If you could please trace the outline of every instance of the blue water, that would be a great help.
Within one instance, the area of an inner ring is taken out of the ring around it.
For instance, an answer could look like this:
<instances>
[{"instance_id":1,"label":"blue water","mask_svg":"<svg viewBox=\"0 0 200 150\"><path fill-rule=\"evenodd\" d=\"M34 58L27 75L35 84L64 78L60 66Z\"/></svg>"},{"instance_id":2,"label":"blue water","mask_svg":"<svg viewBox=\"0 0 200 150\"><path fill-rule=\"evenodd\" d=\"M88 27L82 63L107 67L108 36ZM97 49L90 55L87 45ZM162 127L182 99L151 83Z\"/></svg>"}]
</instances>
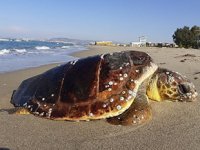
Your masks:
<instances>
[{"instance_id":1,"label":"blue water","mask_svg":"<svg viewBox=\"0 0 200 150\"><path fill-rule=\"evenodd\" d=\"M71 56L69 56L69 54L75 52L85 50L86 48L85 44L78 44L70 42L56 42L42 41L20 40L4 39L0 39L0 73L13 71L16 70L23 69L31 67L35 67L47 64L67 62L74 59L78 59Z\"/></svg>"}]
</instances>

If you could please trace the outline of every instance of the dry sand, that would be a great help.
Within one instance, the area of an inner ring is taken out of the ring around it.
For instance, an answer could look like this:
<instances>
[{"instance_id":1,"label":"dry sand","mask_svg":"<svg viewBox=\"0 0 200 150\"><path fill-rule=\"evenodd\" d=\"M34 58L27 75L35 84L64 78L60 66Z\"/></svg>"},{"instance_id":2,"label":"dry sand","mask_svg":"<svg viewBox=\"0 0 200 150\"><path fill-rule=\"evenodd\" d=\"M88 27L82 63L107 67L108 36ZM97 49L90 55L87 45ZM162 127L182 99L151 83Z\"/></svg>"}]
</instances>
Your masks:
<instances>
[{"instance_id":1,"label":"dry sand","mask_svg":"<svg viewBox=\"0 0 200 150\"><path fill-rule=\"evenodd\" d=\"M194 150L200 148L200 98L195 102L190 103L172 102L165 101L160 103L156 102L152 102L153 116L152 121L140 126L114 126L107 123L103 120L84 122L53 121L39 118L32 115L20 115L10 114L10 109L14 107L9 102L13 90L17 88L21 81L55 66L54 65L41 66L43 67L34 68L8 73L0 74L0 148L17 149L88 149L145 149L150 149L154 150L159 149L177 149L186 150L190 149ZM71 54L74 56L79 57L83 57L100 53L117 51L129 49L135 49L148 52L159 66L175 70L185 75L195 83L198 92L200 93L200 51L191 49L153 48L135 48L113 47L97 47L93 46L87 51Z\"/></svg>"}]
</instances>

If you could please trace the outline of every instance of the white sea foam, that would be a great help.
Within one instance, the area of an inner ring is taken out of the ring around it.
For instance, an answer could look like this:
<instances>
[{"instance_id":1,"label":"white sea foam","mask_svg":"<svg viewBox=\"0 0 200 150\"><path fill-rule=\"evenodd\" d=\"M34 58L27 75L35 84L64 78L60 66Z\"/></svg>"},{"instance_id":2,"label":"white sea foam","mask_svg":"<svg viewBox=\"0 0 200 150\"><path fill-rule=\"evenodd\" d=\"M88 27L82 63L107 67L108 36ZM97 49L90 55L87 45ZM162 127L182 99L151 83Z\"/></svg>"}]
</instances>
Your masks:
<instances>
[{"instance_id":1,"label":"white sea foam","mask_svg":"<svg viewBox=\"0 0 200 150\"><path fill-rule=\"evenodd\" d=\"M11 50L3 49L1 50L0 51L0 55L5 55L11 52L9 51Z\"/></svg>"},{"instance_id":2,"label":"white sea foam","mask_svg":"<svg viewBox=\"0 0 200 150\"><path fill-rule=\"evenodd\" d=\"M23 40L18 39L15 39L16 42L21 42Z\"/></svg>"},{"instance_id":3,"label":"white sea foam","mask_svg":"<svg viewBox=\"0 0 200 150\"><path fill-rule=\"evenodd\" d=\"M9 39L0 39L0 41L9 41Z\"/></svg>"},{"instance_id":4,"label":"white sea foam","mask_svg":"<svg viewBox=\"0 0 200 150\"><path fill-rule=\"evenodd\" d=\"M10 71L27 68L30 67L34 67L46 64L67 62L71 60L74 60L74 57L69 56L69 53L84 50L82 45L76 45L76 49L73 44L64 44L60 42L54 43L49 43L48 41L44 41L44 43L41 41L37 41L31 40L25 43L25 39L19 39L23 41L16 43L16 39L7 39L5 42L1 40L2 45L0 45L0 73ZM0 38L0 40L3 39L4 41L4 38Z\"/></svg>"},{"instance_id":5,"label":"white sea foam","mask_svg":"<svg viewBox=\"0 0 200 150\"><path fill-rule=\"evenodd\" d=\"M46 50L51 49L49 47L45 46L36 46L35 48L38 50Z\"/></svg>"},{"instance_id":6,"label":"white sea foam","mask_svg":"<svg viewBox=\"0 0 200 150\"><path fill-rule=\"evenodd\" d=\"M26 53L27 52L26 49L13 49L18 53Z\"/></svg>"},{"instance_id":7,"label":"white sea foam","mask_svg":"<svg viewBox=\"0 0 200 150\"><path fill-rule=\"evenodd\" d=\"M65 49L67 49L71 47L69 46L63 46L60 48Z\"/></svg>"}]
</instances>

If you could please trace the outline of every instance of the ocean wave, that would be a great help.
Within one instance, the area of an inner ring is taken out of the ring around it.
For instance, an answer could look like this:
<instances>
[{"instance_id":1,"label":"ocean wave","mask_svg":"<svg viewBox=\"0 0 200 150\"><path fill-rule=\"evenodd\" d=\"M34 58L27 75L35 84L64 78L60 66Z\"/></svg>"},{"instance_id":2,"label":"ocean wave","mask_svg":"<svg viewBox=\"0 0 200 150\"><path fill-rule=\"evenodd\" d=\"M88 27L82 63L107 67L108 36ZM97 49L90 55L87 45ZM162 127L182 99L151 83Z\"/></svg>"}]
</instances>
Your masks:
<instances>
[{"instance_id":1,"label":"ocean wave","mask_svg":"<svg viewBox=\"0 0 200 150\"><path fill-rule=\"evenodd\" d=\"M71 47L69 46L63 46L60 48L65 49L67 49Z\"/></svg>"},{"instance_id":2,"label":"ocean wave","mask_svg":"<svg viewBox=\"0 0 200 150\"><path fill-rule=\"evenodd\" d=\"M22 40L20 39L16 39L13 41L18 42L22 42Z\"/></svg>"},{"instance_id":3,"label":"ocean wave","mask_svg":"<svg viewBox=\"0 0 200 150\"><path fill-rule=\"evenodd\" d=\"M1 50L0 51L0 55L14 54L22 54L27 52L26 49L3 49Z\"/></svg>"},{"instance_id":4,"label":"ocean wave","mask_svg":"<svg viewBox=\"0 0 200 150\"><path fill-rule=\"evenodd\" d=\"M26 53L27 52L26 49L14 49L15 52L20 53Z\"/></svg>"},{"instance_id":5,"label":"ocean wave","mask_svg":"<svg viewBox=\"0 0 200 150\"><path fill-rule=\"evenodd\" d=\"M51 49L47 46L36 46L35 49L40 50L46 50Z\"/></svg>"},{"instance_id":6,"label":"ocean wave","mask_svg":"<svg viewBox=\"0 0 200 150\"><path fill-rule=\"evenodd\" d=\"M5 55L10 53L10 50L5 49L1 49L3 50L0 50L0 55Z\"/></svg>"},{"instance_id":7,"label":"ocean wave","mask_svg":"<svg viewBox=\"0 0 200 150\"><path fill-rule=\"evenodd\" d=\"M4 42L11 41L9 39L0 38L0 41Z\"/></svg>"}]
</instances>

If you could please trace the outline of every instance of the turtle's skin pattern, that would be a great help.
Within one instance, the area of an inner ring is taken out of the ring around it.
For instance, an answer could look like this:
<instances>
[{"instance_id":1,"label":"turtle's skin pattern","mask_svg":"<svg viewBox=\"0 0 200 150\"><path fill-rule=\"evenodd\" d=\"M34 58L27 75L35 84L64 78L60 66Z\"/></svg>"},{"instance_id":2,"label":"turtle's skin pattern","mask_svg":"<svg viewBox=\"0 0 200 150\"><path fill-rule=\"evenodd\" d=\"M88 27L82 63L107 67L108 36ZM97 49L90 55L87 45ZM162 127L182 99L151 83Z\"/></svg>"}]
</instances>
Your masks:
<instances>
[{"instance_id":1,"label":"turtle's skin pattern","mask_svg":"<svg viewBox=\"0 0 200 150\"><path fill-rule=\"evenodd\" d=\"M10 102L16 107L23 107L33 114L40 117L57 120L72 120L76 121L81 120L86 120L108 118L109 123L116 124L128 125L132 123L139 123L150 118L151 114L147 96L154 100L160 101L163 100L168 99L184 101L190 101L196 98L197 93L193 84L188 79L177 73L166 69L158 68L149 55L143 52L135 51L127 51L123 52L117 52L110 54L97 55L69 62L65 64L52 69L37 76L28 79L22 82L18 89L14 92ZM141 99L142 98L136 98L139 86L147 80L146 91L147 95Z\"/></svg>"},{"instance_id":2,"label":"turtle's skin pattern","mask_svg":"<svg viewBox=\"0 0 200 150\"><path fill-rule=\"evenodd\" d=\"M191 82L184 76L177 72L171 71L167 69L159 68L158 68L154 74L153 74L148 83L146 91L149 98L159 101L169 99L173 101L188 101L186 102L194 101L198 94L196 91L194 84ZM152 90L155 84L156 88L158 89L156 91L158 92L153 92Z\"/></svg>"}]
</instances>

